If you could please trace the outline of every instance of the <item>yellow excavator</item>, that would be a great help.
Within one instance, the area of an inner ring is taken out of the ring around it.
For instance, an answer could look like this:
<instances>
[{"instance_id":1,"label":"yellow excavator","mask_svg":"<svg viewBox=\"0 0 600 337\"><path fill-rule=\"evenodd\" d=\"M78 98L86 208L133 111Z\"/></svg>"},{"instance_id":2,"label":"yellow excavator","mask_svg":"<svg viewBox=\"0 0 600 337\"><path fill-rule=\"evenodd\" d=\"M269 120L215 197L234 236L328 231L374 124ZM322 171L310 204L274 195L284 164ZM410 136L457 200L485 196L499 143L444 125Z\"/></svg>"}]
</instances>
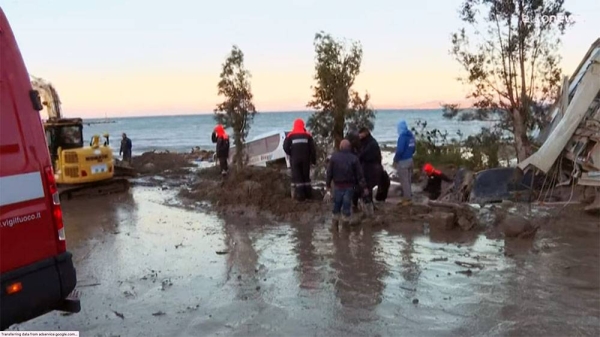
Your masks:
<instances>
[{"instance_id":1,"label":"yellow excavator","mask_svg":"<svg viewBox=\"0 0 600 337\"><path fill-rule=\"evenodd\" d=\"M126 191L129 187L128 179L115 177L115 166L108 133L103 135L104 141L100 144L101 140L99 135L93 135L88 146L84 145L83 132L83 123L81 118L62 118L60 97L52 84L40 78L31 76L32 88L38 92L42 104L47 110L48 118L43 124L56 179L59 186L60 195L69 198L81 195L95 195Z\"/></svg>"}]
</instances>

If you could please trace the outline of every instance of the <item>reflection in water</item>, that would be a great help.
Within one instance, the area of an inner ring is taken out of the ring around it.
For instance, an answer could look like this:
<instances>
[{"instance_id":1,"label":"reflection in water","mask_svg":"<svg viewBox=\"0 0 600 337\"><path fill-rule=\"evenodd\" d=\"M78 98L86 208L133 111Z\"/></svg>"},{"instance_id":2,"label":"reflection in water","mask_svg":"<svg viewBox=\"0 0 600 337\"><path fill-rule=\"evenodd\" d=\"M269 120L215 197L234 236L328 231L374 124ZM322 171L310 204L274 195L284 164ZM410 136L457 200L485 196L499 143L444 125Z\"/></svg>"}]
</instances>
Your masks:
<instances>
[{"instance_id":1,"label":"reflection in water","mask_svg":"<svg viewBox=\"0 0 600 337\"><path fill-rule=\"evenodd\" d=\"M385 286L382 280L387 272L383 262L376 258L376 246L372 232L368 229L361 231L343 231L333 236L334 254L332 265L338 275L335 284L335 294L341 303L340 318L346 321L363 321L376 319L372 311L382 300L382 294Z\"/></svg>"},{"instance_id":2,"label":"reflection in water","mask_svg":"<svg viewBox=\"0 0 600 337\"><path fill-rule=\"evenodd\" d=\"M260 285L257 277L258 255L254 248L253 243L249 235L248 226L243 225L243 222L227 219L224 226L225 234L226 246L229 252L227 259L227 271L226 280L232 282L238 282L237 295L237 299L245 300L257 294L256 288Z\"/></svg>"},{"instance_id":3,"label":"reflection in water","mask_svg":"<svg viewBox=\"0 0 600 337\"><path fill-rule=\"evenodd\" d=\"M417 260L416 262L415 251L415 245L414 238L412 234L406 234L405 241L401 250L402 265L403 269L402 268L401 274L406 282L409 284L411 289L417 289L417 285L419 277L421 273L421 267Z\"/></svg>"},{"instance_id":4,"label":"reflection in water","mask_svg":"<svg viewBox=\"0 0 600 337\"><path fill-rule=\"evenodd\" d=\"M84 246L86 241L95 239L106 234L115 234L121 231L120 225L130 225L136 209L136 205L131 193L126 192L111 195L106 197L82 198L70 200L62 202L67 239L70 251L76 251L79 247Z\"/></svg>"},{"instance_id":5,"label":"reflection in water","mask_svg":"<svg viewBox=\"0 0 600 337\"><path fill-rule=\"evenodd\" d=\"M294 234L297 242L294 248L298 260L299 276L299 286L303 289L318 289L322 284L322 278L319 272L319 258L316 253L313 241L314 239L314 226L304 226L300 225L297 226Z\"/></svg>"}]
</instances>

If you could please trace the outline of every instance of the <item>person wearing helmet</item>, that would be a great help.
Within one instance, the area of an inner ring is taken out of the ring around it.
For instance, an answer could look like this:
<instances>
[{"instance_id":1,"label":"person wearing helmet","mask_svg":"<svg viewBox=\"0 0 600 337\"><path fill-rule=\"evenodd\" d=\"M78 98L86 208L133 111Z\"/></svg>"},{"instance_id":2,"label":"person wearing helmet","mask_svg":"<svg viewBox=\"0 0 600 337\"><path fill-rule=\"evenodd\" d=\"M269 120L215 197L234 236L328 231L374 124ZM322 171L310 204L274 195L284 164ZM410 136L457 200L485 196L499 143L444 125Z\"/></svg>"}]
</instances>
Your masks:
<instances>
[{"instance_id":1,"label":"person wearing helmet","mask_svg":"<svg viewBox=\"0 0 600 337\"><path fill-rule=\"evenodd\" d=\"M442 172L434 168L432 164L426 163L423 168L423 170L427 176L427 182L423 192L428 192L428 196L430 200L437 200L441 194L442 186L442 181L450 183L454 181Z\"/></svg>"},{"instance_id":2,"label":"person wearing helmet","mask_svg":"<svg viewBox=\"0 0 600 337\"><path fill-rule=\"evenodd\" d=\"M214 129L211 138L213 143L216 143L216 157L218 158L221 171L221 173L224 177L228 172L228 164L230 145L228 134L225 132L224 127L219 123Z\"/></svg>"},{"instance_id":3,"label":"person wearing helmet","mask_svg":"<svg viewBox=\"0 0 600 337\"><path fill-rule=\"evenodd\" d=\"M290 161L292 177L292 197L298 201L302 201L312 198L312 188L310 176L310 166L316 164L316 150L314 140L310 133L306 130L304 121L301 119L295 119L292 131L288 133L284 141L283 148L286 154L290 157Z\"/></svg>"}]
</instances>

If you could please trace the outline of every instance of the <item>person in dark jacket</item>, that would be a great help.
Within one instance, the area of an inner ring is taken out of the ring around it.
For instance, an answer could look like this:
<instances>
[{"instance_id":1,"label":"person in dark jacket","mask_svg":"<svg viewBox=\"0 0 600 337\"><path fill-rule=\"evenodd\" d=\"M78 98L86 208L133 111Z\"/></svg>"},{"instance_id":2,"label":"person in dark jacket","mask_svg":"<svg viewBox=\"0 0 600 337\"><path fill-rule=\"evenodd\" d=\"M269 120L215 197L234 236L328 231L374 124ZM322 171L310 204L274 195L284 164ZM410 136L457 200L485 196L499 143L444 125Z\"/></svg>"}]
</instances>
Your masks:
<instances>
[{"instance_id":1,"label":"person in dark jacket","mask_svg":"<svg viewBox=\"0 0 600 337\"><path fill-rule=\"evenodd\" d=\"M314 141L312 136L306 131L303 119L295 119L292 131L286 137L284 141L283 148L286 154L290 157L290 161L292 177L292 192L293 198L299 201L303 201L312 197L312 189L310 175L310 166L316 164L316 150Z\"/></svg>"},{"instance_id":2,"label":"person in dark jacket","mask_svg":"<svg viewBox=\"0 0 600 337\"><path fill-rule=\"evenodd\" d=\"M131 140L127 137L126 133L123 133L121 142L120 151L119 155L121 156L122 154L122 160L127 163L131 165L132 149L132 144Z\"/></svg>"},{"instance_id":3,"label":"person in dark jacket","mask_svg":"<svg viewBox=\"0 0 600 337\"><path fill-rule=\"evenodd\" d=\"M216 156L218 159L222 175L224 176L228 174L228 163L230 147L229 137L220 123L214 129L211 138L213 143L216 143Z\"/></svg>"},{"instance_id":4,"label":"person in dark jacket","mask_svg":"<svg viewBox=\"0 0 600 337\"><path fill-rule=\"evenodd\" d=\"M415 138L412 132L409 130L405 121L401 119L397 126L398 136L396 152L393 161L395 167L396 167L402 190L404 200L404 204L410 204L412 200L412 184L413 162L413 158L416 148Z\"/></svg>"},{"instance_id":5,"label":"person in dark jacket","mask_svg":"<svg viewBox=\"0 0 600 337\"><path fill-rule=\"evenodd\" d=\"M368 194L363 196L365 204L372 203L373 199L372 192L374 187L378 186L383 174L382 157L379 145L375 138L372 136L368 128L363 127L359 131L359 135L361 143L360 151L358 156L361 164L367 185L368 190Z\"/></svg>"},{"instance_id":6,"label":"person in dark jacket","mask_svg":"<svg viewBox=\"0 0 600 337\"><path fill-rule=\"evenodd\" d=\"M437 200L441 194L442 186L442 181L448 182L452 182L454 181L442 172L434 168L431 164L428 163L424 165L423 171L427 174L428 179L424 191L428 192L428 196L430 200Z\"/></svg>"},{"instance_id":7,"label":"person in dark jacket","mask_svg":"<svg viewBox=\"0 0 600 337\"><path fill-rule=\"evenodd\" d=\"M330 195L330 190L333 182L334 194L334 204L333 208L334 222L334 227L338 224L340 215L343 214L343 222L350 222L351 213L351 203L354 192L357 187L364 188L366 193L367 185L363 175L362 168L356 155L352 154L352 147L350 141L344 139L340 144L340 149L331 156L327 170L326 187L328 195Z\"/></svg>"},{"instance_id":8,"label":"person in dark jacket","mask_svg":"<svg viewBox=\"0 0 600 337\"><path fill-rule=\"evenodd\" d=\"M355 124L349 124L347 133L345 137L350 143L351 145L351 151L356 154L358 155L360 151L361 143L359 134L359 130L356 126Z\"/></svg>"}]
</instances>

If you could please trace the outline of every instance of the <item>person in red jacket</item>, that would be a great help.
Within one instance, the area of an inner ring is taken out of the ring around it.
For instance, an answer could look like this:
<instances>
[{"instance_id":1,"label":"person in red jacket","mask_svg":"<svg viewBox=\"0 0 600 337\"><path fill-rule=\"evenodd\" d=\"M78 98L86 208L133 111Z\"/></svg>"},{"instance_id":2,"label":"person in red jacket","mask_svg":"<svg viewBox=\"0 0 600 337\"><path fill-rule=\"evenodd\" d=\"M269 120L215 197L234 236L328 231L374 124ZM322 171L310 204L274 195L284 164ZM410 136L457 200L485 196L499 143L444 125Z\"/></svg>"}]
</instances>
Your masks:
<instances>
[{"instance_id":1,"label":"person in red jacket","mask_svg":"<svg viewBox=\"0 0 600 337\"><path fill-rule=\"evenodd\" d=\"M442 181L453 182L453 180L440 171L434 168L432 164L426 163L423 168L423 170L426 174L428 178L426 186L424 189L425 192L428 192L430 200L437 200L441 194L442 186Z\"/></svg>"},{"instance_id":2,"label":"person in red jacket","mask_svg":"<svg viewBox=\"0 0 600 337\"><path fill-rule=\"evenodd\" d=\"M229 153L230 147L229 138L222 125L218 124L214 129L211 137L213 143L216 143L216 157L218 158L221 171L221 173L224 177L228 172L228 165Z\"/></svg>"},{"instance_id":3,"label":"person in red jacket","mask_svg":"<svg viewBox=\"0 0 600 337\"><path fill-rule=\"evenodd\" d=\"M310 133L306 129L303 119L295 119L292 131L286 137L284 141L283 148L285 152L290 158L293 197L299 201L303 201L312 197L312 189L310 175L310 166L316 164L316 152L314 140Z\"/></svg>"}]
</instances>

